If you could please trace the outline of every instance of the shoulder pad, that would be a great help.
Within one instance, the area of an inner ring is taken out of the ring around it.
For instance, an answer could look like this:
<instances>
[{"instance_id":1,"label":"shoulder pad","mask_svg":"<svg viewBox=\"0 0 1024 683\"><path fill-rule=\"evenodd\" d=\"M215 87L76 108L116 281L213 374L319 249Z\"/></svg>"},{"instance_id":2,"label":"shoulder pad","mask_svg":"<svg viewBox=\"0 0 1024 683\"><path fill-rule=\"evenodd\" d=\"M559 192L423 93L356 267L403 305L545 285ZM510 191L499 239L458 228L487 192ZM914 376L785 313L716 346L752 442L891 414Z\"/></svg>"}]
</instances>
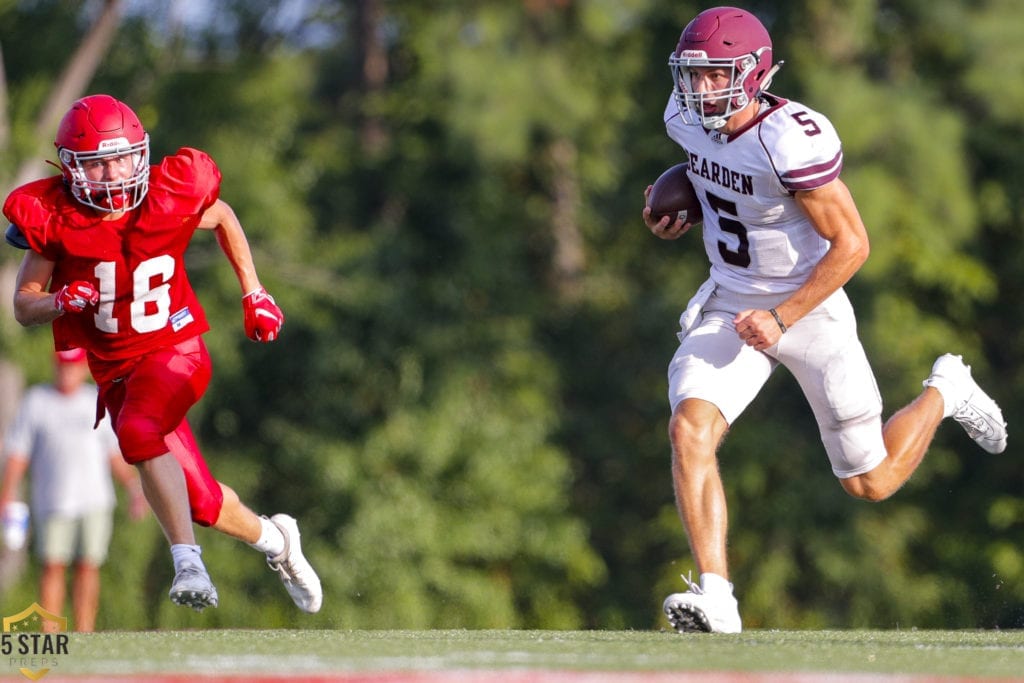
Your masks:
<instances>
[{"instance_id":1,"label":"shoulder pad","mask_svg":"<svg viewBox=\"0 0 1024 683\"><path fill-rule=\"evenodd\" d=\"M165 211L177 213L200 213L213 204L219 196L221 174L215 162L206 153L190 148L180 148L176 154L166 157L153 170L150 182L150 197Z\"/></svg>"},{"instance_id":2,"label":"shoulder pad","mask_svg":"<svg viewBox=\"0 0 1024 683\"><path fill-rule=\"evenodd\" d=\"M9 245L21 249L26 250L30 249L30 245L21 230L15 225L12 222L7 228L5 234L5 239Z\"/></svg>"}]
</instances>

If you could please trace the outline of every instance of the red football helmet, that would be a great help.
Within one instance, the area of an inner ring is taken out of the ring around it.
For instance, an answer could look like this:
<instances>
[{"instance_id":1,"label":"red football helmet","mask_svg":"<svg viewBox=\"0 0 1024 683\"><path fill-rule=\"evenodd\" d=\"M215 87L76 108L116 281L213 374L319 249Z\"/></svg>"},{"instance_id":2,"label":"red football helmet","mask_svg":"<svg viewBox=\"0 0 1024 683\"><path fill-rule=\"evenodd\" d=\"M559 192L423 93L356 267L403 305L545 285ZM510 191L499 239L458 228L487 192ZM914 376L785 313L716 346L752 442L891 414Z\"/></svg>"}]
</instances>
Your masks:
<instances>
[{"instance_id":1,"label":"red football helmet","mask_svg":"<svg viewBox=\"0 0 1024 683\"><path fill-rule=\"evenodd\" d=\"M674 86L674 95L684 122L693 125L700 124L712 130L722 127L728 118L746 106L769 86L771 79L779 65L772 66L772 43L769 33L755 16L744 10L731 7L718 7L701 12L683 30L678 45L669 60ZM731 73L729 87L707 92L695 92L693 88L693 70L697 68L725 68ZM725 111L704 106L725 102Z\"/></svg>"},{"instance_id":2,"label":"red football helmet","mask_svg":"<svg viewBox=\"0 0 1024 683\"><path fill-rule=\"evenodd\" d=\"M149 162L149 137L135 113L127 105L108 95L91 95L76 101L59 124L55 141L64 177L73 195L79 202L103 212L129 211L139 206L147 192L150 169Z\"/></svg>"}]
</instances>

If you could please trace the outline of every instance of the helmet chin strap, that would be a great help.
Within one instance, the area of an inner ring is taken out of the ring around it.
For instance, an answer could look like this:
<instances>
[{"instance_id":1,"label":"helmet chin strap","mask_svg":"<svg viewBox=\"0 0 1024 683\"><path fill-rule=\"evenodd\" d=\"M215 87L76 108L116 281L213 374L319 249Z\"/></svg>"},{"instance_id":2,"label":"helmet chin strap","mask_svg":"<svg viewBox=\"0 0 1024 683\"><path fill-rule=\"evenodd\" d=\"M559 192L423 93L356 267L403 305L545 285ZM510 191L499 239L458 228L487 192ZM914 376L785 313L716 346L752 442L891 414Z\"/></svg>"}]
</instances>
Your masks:
<instances>
[{"instance_id":1,"label":"helmet chin strap","mask_svg":"<svg viewBox=\"0 0 1024 683\"><path fill-rule=\"evenodd\" d=\"M726 125L729 117L716 117L713 121L702 120L703 127L708 130L714 131L719 129Z\"/></svg>"},{"instance_id":2,"label":"helmet chin strap","mask_svg":"<svg viewBox=\"0 0 1024 683\"><path fill-rule=\"evenodd\" d=\"M784 63L784 60L781 60L773 66L762 80L760 88L761 92L765 91L770 87L773 77L780 69Z\"/></svg>"}]
</instances>

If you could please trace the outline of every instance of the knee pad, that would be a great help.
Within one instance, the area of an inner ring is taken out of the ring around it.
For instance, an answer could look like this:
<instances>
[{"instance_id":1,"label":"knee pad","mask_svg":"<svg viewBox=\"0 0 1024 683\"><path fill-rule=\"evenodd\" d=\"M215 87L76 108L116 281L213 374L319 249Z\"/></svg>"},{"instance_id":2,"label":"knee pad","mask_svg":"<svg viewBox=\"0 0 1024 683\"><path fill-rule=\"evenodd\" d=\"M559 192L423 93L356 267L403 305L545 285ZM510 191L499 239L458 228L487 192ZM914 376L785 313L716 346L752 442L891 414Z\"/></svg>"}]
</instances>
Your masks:
<instances>
[{"instance_id":1,"label":"knee pad","mask_svg":"<svg viewBox=\"0 0 1024 683\"><path fill-rule=\"evenodd\" d=\"M836 429L821 429L822 440L831 463L834 475L838 478L843 479L866 473L876 467L887 457L887 453L882 433L882 423L879 415L868 415L842 422Z\"/></svg>"},{"instance_id":2,"label":"knee pad","mask_svg":"<svg viewBox=\"0 0 1024 683\"><path fill-rule=\"evenodd\" d=\"M124 460L130 464L136 464L156 457L168 452L160 425L154 420L141 415L122 415L117 424L117 435L120 447Z\"/></svg>"}]
</instances>

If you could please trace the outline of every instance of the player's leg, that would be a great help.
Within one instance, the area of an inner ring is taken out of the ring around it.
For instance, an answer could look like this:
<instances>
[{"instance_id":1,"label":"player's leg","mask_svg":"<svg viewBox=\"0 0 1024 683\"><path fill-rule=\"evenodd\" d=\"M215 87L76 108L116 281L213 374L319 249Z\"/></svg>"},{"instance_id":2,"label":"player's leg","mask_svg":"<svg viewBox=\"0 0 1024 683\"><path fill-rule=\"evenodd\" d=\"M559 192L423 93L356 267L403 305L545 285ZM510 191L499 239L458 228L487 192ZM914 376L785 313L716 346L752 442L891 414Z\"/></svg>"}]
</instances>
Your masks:
<instances>
[{"instance_id":1,"label":"player's leg","mask_svg":"<svg viewBox=\"0 0 1024 683\"><path fill-rule=\"evenodd\" d=\"M145 497L165 536L170 544L195 544L195 538L190 511L187 504L188 494L184 473L177 461L170 452L136 463Z\"/></svg>"},{"instance_id":2,"label":"player's leg","mask_svg":"<svg viewBox=\"0 0 1024 683\"><path fill-rule=\"evenodd\" d=\"M840 479L842 486L852 496L874 502L883 500L891 496L906 483L921 463L942 419L942 399L936 390L927 389L908 405L896 412L882 427L882 435L886 457L868 472Z\"/></svg>"},{"instance_id":3,"label":"player's leg","mask_svg":"<svg viewBox=\"0 0 1024 683\"><path fill-rule=\"evenodd\" d=\"M266 555L268 564L279 576L296 605L306 612L315 613L320 609L322 602L322 589L318 576L302 553L299 530L294 519L280 513L269 518L258 515L243 503L232 488L213 478L187 423L183 422L166 440L185 473L194 520L247 543Z\"/></svg>"},{"instance_id":4,"label":"player's leg","mask_svg":"<svg viewBox=\"0 0 1024 683\"><path fill-rule=\"evenodd\" d=\"M296 606L309 613L317 613L322 605L322 587L318 576L302 552L300 536L296 520L290 516L281 513L268 517L257 515L243 503L231 488L221 482L224 503L219 520L214 528L243 541L266 555L268 566L277 573Z\"/></svg>"},{"instance_id":5,"label":"player's leg","mask_svg":"<svg viewBox=\"0 0 1024 683\"><path fill-rule=\"evenodd\" d=\"M257 542L262 534L262 527L259 516L244 504L234 490L222 482L217 482L221 490L222 506L217 521L212 527L216 530L251 545Z\"/></svg>"},{"instance_id":6,"label":"player's leg","mask_svg":"<svg viewBox=\"0 0 1024 683\"><path fill-rule=\"evenodd\" d=\"M991 453L998 453L1005 450L1007 442L1006 426L999 406L978 386L961 357L947 354L937 359L920 395L909 404L895 413L885 424L882 431L888 457L869 472L843 480L843 486L852 495L874 501L881 500L893 494L906 482L921 463L941 421L947 417L953 417L982 448Z\"/></svg>"},{"instance_id":7,"label":"player's leg","mask_svg":"<svg viewBox=\"0 0 1024 683\"><path fill-rule=\"evenodd\" d=\"M726 552L727 532L727 503L718 468L717 449L729 427L758 393L776 364L772 359L744 345L736 333L731 321L741 302L723 302L713 295L698 326L683 338L669 368L669 396L673 411L670 426L673 481L677 505L699 573L698 582L689 582L689 590L667 596L663 606L671 624L680 632L701 631L735 633L741 631L741 621L729 577Z\"/></svg>"},{"instance_id":8,"label":"player's leg","mask_svg":"<svg viewBox=\"0 0 1024 683\"><path fill-rule=\"evenodd\" d=\"M283 563L272 563L296 604L311 613L319 609L322 595L318 578L302 554L295 520L280 525L276 517L265 521L243 505L233 491L217 482L210 472L185 418L187 411L205 391L211 375L210 359L202 340L195 338L169 348L153 353L135 367L126 381L125 398L115 425L126 461L146 464L154 490L153 494L164 518L159 516L143 477L144 490L154 511L171 541L176 573L171 592L171 600L200 610L206 606L217 606L218 596L200 557L201 549L192 541L177 542L186 538L184 515L188 516L188 534L192 534L191 521L209 526L252 544L259 543L262 537L270 536L269 547L280 550L272 558L284 553ZM130 441L130 450L125 449L125 441Z\"/></svg>"},{"instance_id":9,"label":"player's leg","mask_svg":"<svg viewBox=\"0 0 1024 683\"><path fill-rule=\"evenodd\" d=\"M883 438L881 397L870 365L857 335L854 311L844 292L840 290L790 328L782 337L773 352L797 380L814 413L833 472L847 492L856 497L872 500L879 500L890 495L903 484L920 462L938 420L932 413L934 396L928 395L893 418L890 432ZM906 428L914 420L924 427L911 431Z\"/></svg>"},{"instance_id":10,"label":"player's leg","mask_svg":"<svg viewBox=\"0 0 1024 683\"><path fill-rule=\"evenodd\" d=\"M184 419L165 440L185 474L193 521L209 527L251 545L259 540L262 534L262 524L258 515L242 503L236 492L230 487L217 480L210 471L188 422ZM284 542L282 537L278 542L283 546Z\"/></svg>"},{"instance_id":11,"label":"player's leg","mask_svg":"<svg viewBox=\"0 0 1024 683\"><path fill-rule=\"evenodd\" d=\"M215 527L223 514L223 502L222 488L210 471L195 438L187 419L182 419L172 432L165 436L164 442L176 461L183 474L187 492L188 508L193 522L207 527Z\"/></svg>"},{"instance_id":12,"label":"player's leg","mask_svg":"<svg viewBox=\"0 0 1024 683\"><path fill-rule=\"evenodd\" d=\"M170 451L165 438L181 422L189 409L201 396L209 383L211 368L209 356L199 337L149 354L137 362L126 377L103 387L103 398L110 412L124 459L137 467L147 500L168 539L175 568L175 577L169 595L174 603L192 607L198 611L218 604L218 596L201 557L201 549L195 542L186 473L177 459Z\"/></svg>"},{"instance_id":13,"label":"player's leg","mask_svg":"<svg viewBox=\"0 0 1024 683\"><path fill-rule=\"evenodd\" d=\"M728 579L728 568L726 552L727 522L727 505L716 456L717 448L728 428L717 406L702 399L691 398L683 401L677 406L670 421L670 440L672 448L672 476L677 508L684 525L698 573L712 573Z\"/></svg>"},{"instance_id":14,"label":"player's leg","mask_svg":"<svg viewBox=\"0 0 1024 683\"><path fill-rule=\"evenodd\" d=\"M775 352L799 382L816 416L823 441L835 474L849 495L871 501L885 500L902 487L921 463L944 414L943 395L929 386L911 403L898 411L883 425L881 420L882 402L869 361L857 336L854 313L844 293L840 291L792 327L781 339Z\"/></svg>"},{"instance_id":15,"label":"player's leg","mask_svg":"<svg viewBox=\"0 0 1024 683\"><path fill-rule=\"evenodd\" d=\"M670 421L673 483L677 508L687 534L689 544L698 572L697 583L684 576L689 588L685 592L670 594L662 605L671 625L680 632L716 632L735 633L742 630L737 601L733 595L729 576L726 550L728 523L726 498L718 467L716 451L728 427L717 406L703 399L687 398L677 406Z\"/></svg>"},{"instance_id":16,"label":"player's leg","mask_svg":"<svg viewBox=\"0 0 1024 683\"><path fill-rule=\"evenodd\" d=\"M189 496L184 474L177 460L171 453L137 463L145 496L169 543L175 574L168 596L175 604L191 607L197 611L218 605L219 597L201 557L201 547L196 543L188 501Z\"/></svg>"},{"instance_id":17,"label":"player's leg","mask_svg":"<svg viewBox=\"0 0 1024 683\"><path fill-rule=\"evenodd\" d=\"M194 545L195 541L185 474L177 458L172 455L165 439L184 419L188 411L205 391L211 376L210 359L200 339L196 338L175 346L159 350L148 355L133 366L126 378L104 387L103 398L108 407L124 459L137 467L146 498L171 546L181 544Z\"/></svg>"}]
</instances>

